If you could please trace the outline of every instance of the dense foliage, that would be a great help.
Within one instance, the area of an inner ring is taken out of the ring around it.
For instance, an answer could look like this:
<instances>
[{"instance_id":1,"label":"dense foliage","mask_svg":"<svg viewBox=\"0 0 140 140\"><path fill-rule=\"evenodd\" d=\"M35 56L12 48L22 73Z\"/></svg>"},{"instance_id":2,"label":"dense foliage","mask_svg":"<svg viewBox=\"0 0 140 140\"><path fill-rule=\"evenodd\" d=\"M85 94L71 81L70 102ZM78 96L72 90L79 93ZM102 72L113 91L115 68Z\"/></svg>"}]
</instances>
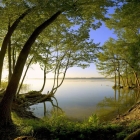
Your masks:
<instances>
[{"instance_id":1,"label":"dense foliage","mask_svg":"<svg viewBox=\"0 0 140 140\"><path fill-rule=\"evenodd\" d=\"M114 29L114 33L117 34L118 39L116 40L111 38L107 41L105 43L102 47L101 51L97 54L98 59L97 63L97 67L101 72L107 76L115 76L116 78L116 73L118 73L118 78L120 82L120 76L122 79L122 85L125 87L133 87L134 84L136 86L134 87L139 87L139 73L140 67L139 63L140 59L140 31L139 33L140 26L139 22L140 18L139 13L140 3L136 1L131 1L133 2L126 2L121 6L117 8L116 7L115 13L110 15L111 17L106 23L107 27L111 29ZM135 81L132 82L132 79L135 79ZM116 81L114 86L115 88L116 86ZM120 87L120 83L118 83L119 88ZM126 79L126 82L124 82L124 79Z\"/></svg>"}]
</instances>

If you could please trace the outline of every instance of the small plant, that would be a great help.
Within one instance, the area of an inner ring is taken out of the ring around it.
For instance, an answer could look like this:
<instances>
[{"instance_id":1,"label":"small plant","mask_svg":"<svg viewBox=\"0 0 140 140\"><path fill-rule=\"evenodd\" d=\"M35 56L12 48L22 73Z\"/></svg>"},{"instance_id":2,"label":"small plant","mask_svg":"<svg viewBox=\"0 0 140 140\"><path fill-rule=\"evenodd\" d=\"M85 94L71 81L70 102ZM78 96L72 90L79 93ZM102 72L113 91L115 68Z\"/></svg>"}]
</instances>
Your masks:
<instances>
[{"instance_id":1,"label":"small plant","mask_svg":"<svg viewBox=\"0 0 140 140\"><path fill-rule=\"evenodd\" d=\"M89 116L89 123L94 125L97 126L98 126L99 119L96 114L92 114L90 118Z\"/></svg>"}]
</instances>

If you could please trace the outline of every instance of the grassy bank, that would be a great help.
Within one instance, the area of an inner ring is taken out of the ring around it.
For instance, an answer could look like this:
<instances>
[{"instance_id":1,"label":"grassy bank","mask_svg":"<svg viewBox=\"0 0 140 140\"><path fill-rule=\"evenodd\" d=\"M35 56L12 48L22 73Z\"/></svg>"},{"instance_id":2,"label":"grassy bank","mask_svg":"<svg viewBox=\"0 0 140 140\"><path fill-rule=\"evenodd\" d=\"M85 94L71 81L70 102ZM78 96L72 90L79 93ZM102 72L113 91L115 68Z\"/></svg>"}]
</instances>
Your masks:
<instances>
[{"instance_id":1,"label":"grassy bank","mask_svg":"<svg viewBox=\"0 0 140 140\"><path fill-rule=\"evenodd\" d=\"M13 104L13 111L17 111L16 113L12 111L12 116L13 124L8 128L0 128L0 140L13 140L18 137L21 136L31 136L35 138L37 139L35 140L123 140L129 135L137 130L140 126L140 122L139 120L135 121L134 120L126 123L117 123L113 122L103 123L99 123L99 119L95 114L89 117L90 118L81 122L70 120L65 114L60 114L58 115L54 114L50 117L47 117L47 116L42 119L38 119L32 116L29 112L27 113L25 109L20 107L19 106L16 101L15 106Z\"/></svg>"},{"instance_id":2,"label":"grassy bank","mask_svg":"<svg viewBox=\"0 0 140 140\"><path fill-rule=\"evenodd\" d=\"M64 139L71 140L122 140L131 133L135 131L139 128L140 124L140 121L132 121L128 126L124 125L117 124L107 123L98 124L97 117L94 115L89 118L89 120L86 120L82 122L75 122L68 119L67 116L63 115L59 115L59 116L54 115L51 117L46 117L41 120L20 118L15 114L17 113L12 112L12 117L14 125L13 125L15 129L13 133L13 128L9 134L9 135L2 131L3 128L1 128L0 133L0 139L3 140L9 140L15 138L19 136L31 136L37 139L38 140L66 140Z\"/></svg>"}]
</instances>

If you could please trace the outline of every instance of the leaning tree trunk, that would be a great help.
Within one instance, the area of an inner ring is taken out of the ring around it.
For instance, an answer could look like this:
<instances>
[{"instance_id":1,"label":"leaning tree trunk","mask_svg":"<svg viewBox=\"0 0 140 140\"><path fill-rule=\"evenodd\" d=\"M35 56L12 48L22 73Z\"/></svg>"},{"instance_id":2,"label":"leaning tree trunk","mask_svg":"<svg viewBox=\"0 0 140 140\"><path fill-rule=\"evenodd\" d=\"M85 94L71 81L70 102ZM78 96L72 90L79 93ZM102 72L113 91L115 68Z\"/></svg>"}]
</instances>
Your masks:
<instances>
[{"instance_id":1,"label":"leaning tree trunk","mask_svg":"<svg viewBox=\"0 0 140 140\"><path fill-rule=\"evenodd\" d=\"M65 69L62 80L60 83L61 84L58 84L59 72L60 67L61 69L60 65L61 67L61 62L58 62L59 64L58 66L58 63L55 69L55 73L54 76L55 74L54 79L54 83L51 91L49 92L48 90L48 94L44 97L36 101L34 104L39 103L47 99L52 97L52 95L53 97L59 87L61 86L65 78L66 72L68 68L70 56L71 56L71 52L70 51L67 63ZM56 88L55 86L55 80L57 80L57 84ZM56 78L56 71L58 71L57 75L57 79ZM63 58L64 58L65 54L64 54ZM61 61L62 61L62 59L60 60Z\"/></svg>"},{"instance_id":2,"label":"leaning tree trunk","mask_svg":"<svg viewBox=\"0 0 140 140\"><path fill-rule=\"evenodd\" d=\"M1 111L0 118L0 125L6 125L10 123L11 121L11 108L14 96L15 96L18 86L23 70L24 66L26 62L26 60L30 51L31 47L40 33L56 19L61 13L61 11L59 11L55 13L51 18L47 20L42 24L35 29L35 30L29 38L23 47L23 48L20 53L15 67L14 72L8 85L6 91L2 100L0 104L0 113Z\"/></svg>"},{"instance_id":3,"label":"leaning tree trunk","mask_svg":"<svg viewBox=\"0 0 140 140\"><path fill-rule=\"evenodd\" d=\"M2 71L3 67L3 63L7 48L7 46L12 35L19 23L31 10L32 9L29 9L23 13L13 24L9 29L5 37L4 38L1 49L0 54L0 87L1 85Z\"/></svg>"},{"instance_id":4,"label":"leaning tree trunk","mask_svg":"<svg viewBox=\"0 0 140 140\"><path fill-rule=\"evenodd\" d=\"M14 71L16 60L16 51L14 46L12 49L12 58L13 66L12 67L14 73Z\"/></svg>"},{"instance_id":5,"label":"leaning tree trunk","mask_svg":"<svg viewBox=\"0 0 140 140\"><path fill-rule=\"evenodd\" d=\"M11 38L9 39L8 48L8 59L9 69L8 80L8 84L10 80L12 75L12 71L11 60ZM8 26L8 32L10 29L10 22Z\"/></svg>"},{"instance_id":6,"label":"leaning tree trunk","mask_svg":"<svg viewBox=\"0 0 140 140\"><path fill-rule=\"evenodd\" d=\"M66 72L68 68L69 63L71 54L71 53L70 51L67 63L65 69L62 80L61 81L59 85L58 83L59 75L59 71L61 67L61 61L58 67L56 67L55 72L57 70L58 71L57 76L57 86L55 87L54 88L55 84L55 80L56 80L54 76L54 84L52 89L50 93L49 94L53 96L54 96L54 95L56 91L62 84L65 78ZM65 54L64 55L65 57Z\"/></svg>"},{"instance_id":7,"label":"leaning tree trunk","mask_svg":"<svg viewBox=\"0 0 140 140\"><path fill-rule=\"evenodd\" d=\"M43 85L40 91L39 90L40 94L43 90L45 86L46 82L46 66L45 64L44 73L44 80Z\"/></svg>"},{"instance_id":8,"label":"leaning tree trunk","mask_svg":"<svg viewBox=\"0 0 140 140\"><path fill-rule=\"evenodd\" d=\"M11 39L9 40L8 49L8 57L9 69L8 82L8 84L10 80L12 75L12 71L11 60Z\"/></svg>"},{"instance_id":9,"label":"leaning tree trunk","mask_svg":"<svg viewBox=\"0 0 140 140\"><path fill-rule=\"evenodd\" d=\"M20 91L24 80L28 70L31 63L33 59L33 57L32 57L28 65L27 66L26 70L22 79L21 83L19 87L16 95L18 99L19 93Z\"/></svg>"}]
</instances>

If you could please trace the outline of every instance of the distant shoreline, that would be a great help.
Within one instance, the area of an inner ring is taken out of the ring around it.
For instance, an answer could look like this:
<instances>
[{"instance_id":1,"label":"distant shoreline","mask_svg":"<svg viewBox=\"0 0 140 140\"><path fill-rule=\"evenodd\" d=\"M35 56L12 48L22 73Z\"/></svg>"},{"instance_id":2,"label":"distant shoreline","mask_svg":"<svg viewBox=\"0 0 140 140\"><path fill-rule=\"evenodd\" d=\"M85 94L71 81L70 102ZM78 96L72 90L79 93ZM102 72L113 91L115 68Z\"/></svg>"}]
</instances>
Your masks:
<instances>
[{"instance_id":1,"label":"distant shoreline","mask_svg":"<svg viewBox=\"0 0 140 140\"><path fill-rule=\"evenodd\" d=\"M108 78L100 77L102 78L98 77L100 78L96 77L98 78L64 78L67 79L110 79L112 78ZM44 79L42 78L25 78L28 79ZM53 78L45 78L48 79L55 79ZM63 78L58 78L61 79Z\"/></svg>"}]
</instances>

